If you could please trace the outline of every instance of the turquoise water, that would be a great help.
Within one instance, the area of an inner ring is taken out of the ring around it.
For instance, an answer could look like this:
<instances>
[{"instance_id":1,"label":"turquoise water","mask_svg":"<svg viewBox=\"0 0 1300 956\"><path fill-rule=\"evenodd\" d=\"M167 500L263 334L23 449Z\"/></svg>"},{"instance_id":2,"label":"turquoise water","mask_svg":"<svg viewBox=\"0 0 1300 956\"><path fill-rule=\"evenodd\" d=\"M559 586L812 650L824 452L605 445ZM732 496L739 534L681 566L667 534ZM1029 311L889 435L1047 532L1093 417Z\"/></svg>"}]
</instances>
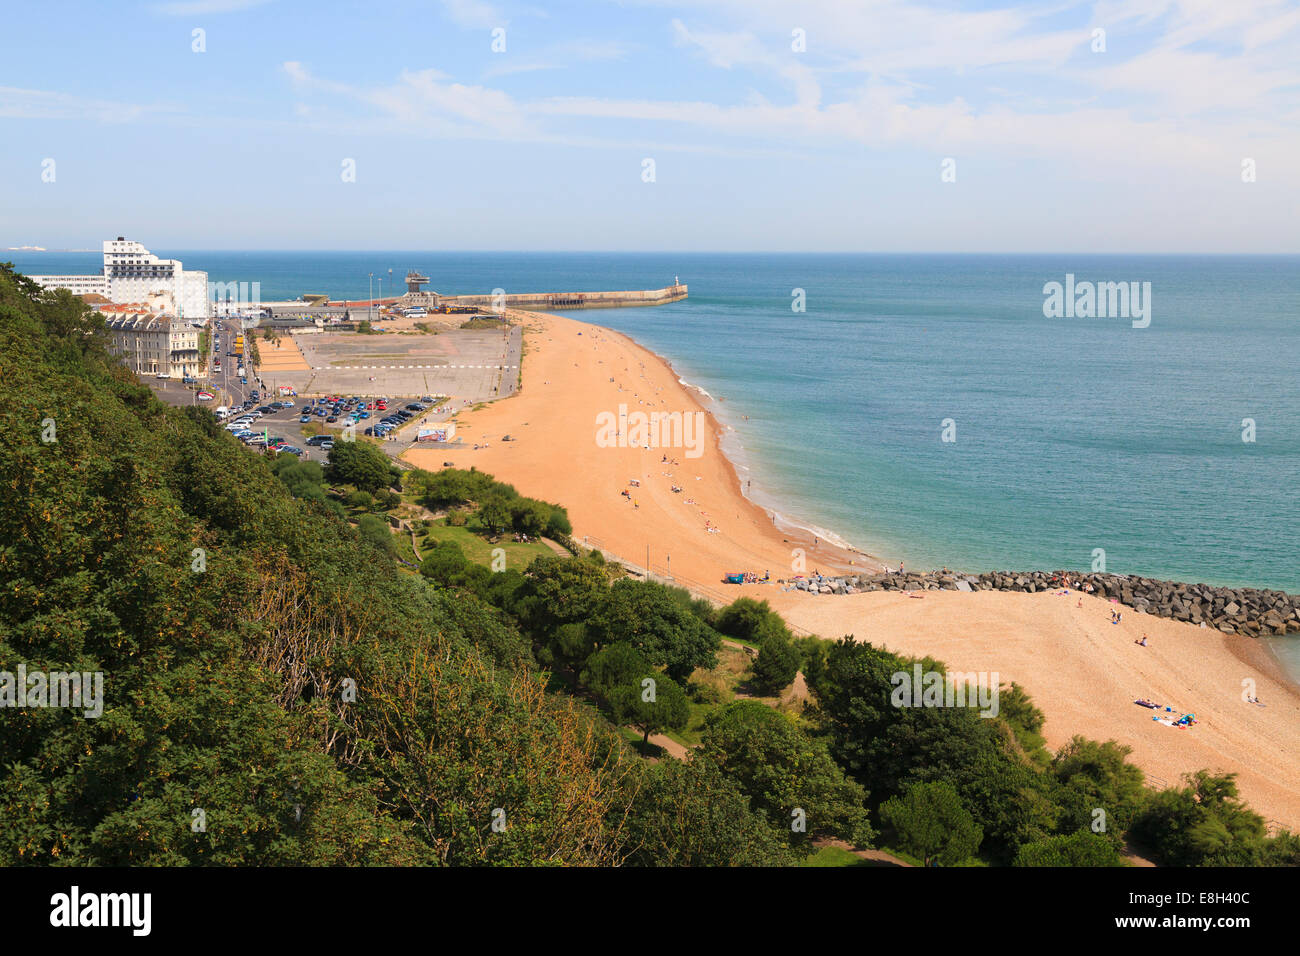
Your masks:
<instances>
[{"instance_id":1,"label":"turquoise water","mask_svg":"<svg viewBox=\"0 0 1300 956\"><path fill-rule=\"evenodd\" d=\"M309 291L364 298L372 271L394 292L409 267L422 270L442 293L658 288L678 276L691 287L690 299L662 308L573 312L576 317L619 329L669 359L684 378L713 395L757 499L796 521L825 529L874 554L918 568L1088 568L1100 547L1112 572L1299 591L1300 472L1300 257L996 256L665 254L230 253L154 249L210 273L211 281L260 281L263 298L292 298ZM1151 282L1151 326L1135 330L1126 318L1045 319L1042 286L1070 272L1080 280ZM99 254L5 254L32 273L98 271ZM806 313L790 309L795 288L806 290ZM1256 421L1256 442L1241 441L1245 417ZM956 442L941 441L942 420L955 421Z\"/></svg>"}]
</instances>

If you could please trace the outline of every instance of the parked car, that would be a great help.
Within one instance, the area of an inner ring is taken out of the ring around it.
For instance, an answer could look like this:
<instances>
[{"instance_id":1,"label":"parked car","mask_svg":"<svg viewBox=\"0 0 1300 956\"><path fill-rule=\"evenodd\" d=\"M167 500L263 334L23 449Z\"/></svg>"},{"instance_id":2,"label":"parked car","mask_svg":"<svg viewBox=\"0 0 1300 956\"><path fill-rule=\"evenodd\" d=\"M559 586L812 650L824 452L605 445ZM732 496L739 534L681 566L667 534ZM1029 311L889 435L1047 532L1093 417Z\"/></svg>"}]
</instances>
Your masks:
<instances>
[{"instance_id":1,"label":"parked car","mask_svg":"<svg viewBox=\"0 0 1300 956\"><path fill-rule=\"evenodd\" d=\"M320 444L320 449L327 451L334 447L335 443L332 439L328 439Z\"/></svg>"},{"instance_id":2,"label":"parked car","mask_svg":"<svg viewBox=\"0 0 1300 956\"><path fill-rule=\"evenodd\" d=\"M303 413L299 419L299 423L308 423L311 421L312 417L310 413Z\"/></svg>"},{"instance_id":3,"label":"parked car","mask_svg":"<svg viewBox=\"0 0 1300 956\"><path fill-rule=\"evenodd\" d=\"M338 421L338 417L332 414L326 417L326 423L335 423Z\"/></svg>"},{"instance_id":4,"label":"parked car","mask_svg":"<svg viewBox=\"0 0 1300 956\"><path fill-rule=\"evenodd\" d=\"M302 449L295 446L285 444L278 447L278 451L285 453L289 453L299 457L304 453Z\"/></svg>"},{"instance_id":5,"label":"parked car","mask_svg":"<svg viewBox=\"0 0 1300 956\"><path fill-rule=\"evenodd\" d=\"M317 435L309 437L306 441L307 446L317 446L322 444L323 442L331 440L328 435Z\"/></svg>"}]
</instances>

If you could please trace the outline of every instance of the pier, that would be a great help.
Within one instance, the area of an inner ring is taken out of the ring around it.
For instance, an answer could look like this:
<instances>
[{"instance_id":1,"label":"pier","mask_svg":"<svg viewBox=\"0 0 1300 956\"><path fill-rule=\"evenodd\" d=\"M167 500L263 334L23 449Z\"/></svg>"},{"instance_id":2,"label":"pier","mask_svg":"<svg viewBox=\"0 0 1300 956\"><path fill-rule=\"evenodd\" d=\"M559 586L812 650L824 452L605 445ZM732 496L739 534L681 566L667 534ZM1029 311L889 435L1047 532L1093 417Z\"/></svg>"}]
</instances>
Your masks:
<instances>
[{"instance_id":1,"label":"pier","mask_svg":"<svg viewBox=\"0 0 1300 956\"><path fill-rule=\"evenodd\" d=\"M542 311L632 307L661 305L679 301L688 297L688 286L679 282L663 288L648 290L538 293L507 293L500 297L490 294L444 295L431 291L408 292L395 303L405 308L422 307L433 309L448 307L473 307L490 311L500 307L503 299L505 308Z\"/></svg>"}]
</instances>

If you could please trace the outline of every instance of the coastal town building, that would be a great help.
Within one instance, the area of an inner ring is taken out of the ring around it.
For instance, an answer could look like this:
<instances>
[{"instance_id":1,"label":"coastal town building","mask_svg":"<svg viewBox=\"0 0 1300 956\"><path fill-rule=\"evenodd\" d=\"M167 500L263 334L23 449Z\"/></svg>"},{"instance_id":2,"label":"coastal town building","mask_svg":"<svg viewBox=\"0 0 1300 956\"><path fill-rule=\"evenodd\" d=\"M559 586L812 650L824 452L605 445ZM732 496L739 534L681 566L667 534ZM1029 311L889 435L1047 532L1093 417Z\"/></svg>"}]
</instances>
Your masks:
<instances>
[{"instance_id":1,"label":"coastal town building","mask_svg":"<svg viewBox=\"0 0 1300 956\"><path fill-rule=\"evenodd\" d=\"M122 357L126 365L140 376L179 378L196 375L203 369L203 356L200 346L200 328L176 316L140 311L112 312L104 309L106 326L111 342L110 349Z\"/></svg>"},{"instance_id":2,"label":"coastal town building","mask_svg":"<svg viewBox=\"0 0 1300 956\"><path fill-rule=\"evenodd\" d=\"M93 275L29 276L45 288L66 288L78 296L97 295L114 302L146 301L159 294L169 297L169 309L182 319L201 320L209 317L208 276L206 272L184 269L181 260L158 258L140 243L120 237L103 242L103 271Z\"/></svg>"}]
</instances>

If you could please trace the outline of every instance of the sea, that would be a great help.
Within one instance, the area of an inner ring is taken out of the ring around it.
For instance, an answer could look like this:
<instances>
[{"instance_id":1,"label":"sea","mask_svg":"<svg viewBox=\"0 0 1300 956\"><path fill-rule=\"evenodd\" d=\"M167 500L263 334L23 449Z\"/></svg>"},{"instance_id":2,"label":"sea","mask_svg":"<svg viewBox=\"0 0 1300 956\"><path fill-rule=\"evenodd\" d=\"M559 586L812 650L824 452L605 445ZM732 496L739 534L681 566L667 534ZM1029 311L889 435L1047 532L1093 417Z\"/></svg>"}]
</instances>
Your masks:
<instances>
[{"instance_id":1,"label":"sea","mask_svg":"<svg viewBox=\"0 0 1300 956\"><path fill-rule=\"evenodd\" d=\"M1300 256L641 253L250 252L152 249L209 273L210 282L259 282L262 299L291 299L310 292L351 298L403 289L406 271L417 269L442 293L587 291L660 288L679 278L691 290L688 299L667 306L561 313L620 330L668 360L684 381L703 390L728 432L724 443L754 499L789 520L911 569L1097 569L1189 582L1300 590ZM1050 282L1074 288L1136 282L1128 315L1098 317L1050 308ZM100 253L0 253L28 274L98 272ZM1300 673L1300 639L1272 642L1293 673Z\"/></svg>"}]
</instances>

